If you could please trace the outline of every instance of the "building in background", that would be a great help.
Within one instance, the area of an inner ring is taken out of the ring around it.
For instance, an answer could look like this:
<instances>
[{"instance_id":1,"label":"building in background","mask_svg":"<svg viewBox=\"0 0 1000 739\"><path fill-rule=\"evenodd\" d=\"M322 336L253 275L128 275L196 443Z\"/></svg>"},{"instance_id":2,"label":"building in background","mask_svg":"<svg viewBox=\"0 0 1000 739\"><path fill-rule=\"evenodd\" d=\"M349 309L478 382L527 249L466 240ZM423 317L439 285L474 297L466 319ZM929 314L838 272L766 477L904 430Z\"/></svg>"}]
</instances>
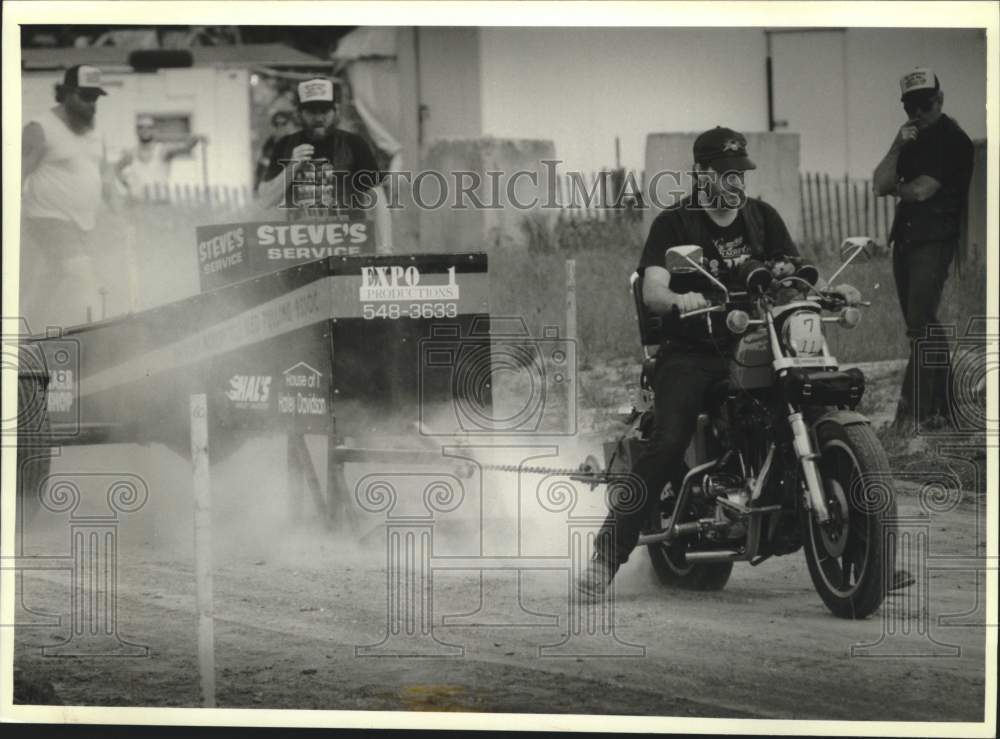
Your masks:
<instances>
[{"instance_id":1,"label":"building in background","mask_svg":"<svg viewBox=\"0 0 1000 739\"><path fill-rule=\"evenodd\" d=\"M103 99L96 123L107 141L118 145L107 152L109 161L117 161L123 150L134 143L137 116L150 115L155 123L157 140L168 141L183 140L193 133L206 135L208 144L172 161L170 186L220 186L250 191L253 181L253 170L260 144L267 135L272 107L287 104L282 101L297 80L318 73L330 73L333 64L279 43L190 47L190 66L166 67L148 71L136 71L128 60L135 47L112 46L22 49L22 117L26 120L54 104L54 85L60 80L64 69L75 64L89 64L101 68L108 96Z\"/></svg>"},{"instance_id":2,"label":"building in background","mask_svg":"<svg viewBox=\"0 0 1000 739\"><path fill-rule=\"evenodd\" d=\"M769 130L766 64L769 37L773 72L773 116L780 131L800 134L802 170L867 178L904 118L898 98L898 76L918 64L933 67L941 77L949 111L973 139L985 138L986 40L982 29L783 29L775 32L748 28L497 28L363 27L343 37L333 55L344 65L368 70L350 74L378 82L371 85L373 112L404 146L405 158L414 163L422 146L437 138L496 137L550 139L569 168L591 171L615 164L615 137L621 140L620 159L624 167L641 169L648 133L700 131L718 123L748 132Z\"/></svg>"},{"instance_id":3,"label":"building in background","mask_svg":"<svg viewBox=\"0 0 1000 739\"><path fill-rule=\"evenodd\" d=\"M780 167L793 169L765 183L757 172L748 179L751 193L766 196L785 211L796 238L812 241L835 238L863 213L886 205L886 217L862 227L869 233L886 235L889 204L864 202L865 182L905 118L899 99L898 78L904 70L925 64L941 76L948 111L975 140L986 134L986 38L978 29L548 28L360 27L341 38L333 54L339 71L394 147L394 162L403 169L424 169L435 140L495 138L551 141L563 169L590 173L619 166L640 172L652 161L663 163L664 135L687 136L719 124L749 133L793 133L797 144L768 147L784 153ZM851 198L851 213L810 205L817 213L805 211L796 176L806 173L828 177ZM397 244L416 243L420 228L413 215L400 214ZM669 167L688 167L690 160L673 160ZM980 234L978 218L969 230Z\"/></svg>"}]
</instances>

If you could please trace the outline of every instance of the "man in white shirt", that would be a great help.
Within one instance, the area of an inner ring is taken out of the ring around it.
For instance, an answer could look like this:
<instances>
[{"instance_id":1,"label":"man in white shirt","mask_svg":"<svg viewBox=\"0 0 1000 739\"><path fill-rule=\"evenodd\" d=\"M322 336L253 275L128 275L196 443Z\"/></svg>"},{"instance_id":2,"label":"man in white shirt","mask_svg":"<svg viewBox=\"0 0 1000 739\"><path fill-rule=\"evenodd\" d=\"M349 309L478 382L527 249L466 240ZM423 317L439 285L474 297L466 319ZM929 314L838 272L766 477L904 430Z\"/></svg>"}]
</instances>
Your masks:
<instances>
[{"instance_id":1,"label":"man in white shirt","mask_svg":"<svg viewBox=\"0 0 1000 739\"><path fill-rule=\"evenodd\" d=\"M131 199L148 201L157 199L157 193L164 192L169 185L172 160L179 155L185 155L191 152L199 142L205 141L205 137L198 135L191 136L185 141L169 144L155 139L155 122L152 116L141 115L137 117L136 130L138 142L135 147L126 151L116 165L116 173L127 189Z\"/></svg>"},{"instance_id":2,"label":"man in white shirt","mask_svg":"<svg viewBox=\"0 0 1000 739\"><path fill-rule=\"evenodd\" d=\"M106 192L106 162L103 142L94 129L97 99L107 94L101 86L101 70L87 65L78 65L66 70L62 84L56 86L56 105L27 123L22 132L22 190L20 311L34 333L42 333L47 326L72 326L94 319L99 305L98 282L86 239L96 224L96 216Z\"/></svg>"}]
</instances>

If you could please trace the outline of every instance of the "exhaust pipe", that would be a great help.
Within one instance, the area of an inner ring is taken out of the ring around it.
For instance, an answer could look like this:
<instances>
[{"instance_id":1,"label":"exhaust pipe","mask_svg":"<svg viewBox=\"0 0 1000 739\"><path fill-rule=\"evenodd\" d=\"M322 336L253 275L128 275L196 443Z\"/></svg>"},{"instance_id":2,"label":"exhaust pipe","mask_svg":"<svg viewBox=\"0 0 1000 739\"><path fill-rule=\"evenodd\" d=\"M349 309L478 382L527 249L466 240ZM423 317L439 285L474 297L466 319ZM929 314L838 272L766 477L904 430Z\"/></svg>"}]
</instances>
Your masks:
<instances>
[{"instance_id":1,"label":"exhaust pipe","mask_svg":"<svg viewBox=\"0 0 1000 739\"><path fill-rule=\"evenodd\" d=\"M661 531L653 534L648 534L640 535L636 546L643 546L670 540L691 536L696 534L702 529L702 523L695 521L675 525L672 530Z\"/></svg>"},{"instance_id":2,"label":"exhaust pipe","mask_svg":"<svg viewBox=\"0 0 1000 739\"><path fill-rule=\"evenodd\" d=\"M685 559L690 563L714 561L734 561L743 558L744 554L736 550L717 550L713 551L691 552L685 552Z\"/></svg>"}]
</instances>

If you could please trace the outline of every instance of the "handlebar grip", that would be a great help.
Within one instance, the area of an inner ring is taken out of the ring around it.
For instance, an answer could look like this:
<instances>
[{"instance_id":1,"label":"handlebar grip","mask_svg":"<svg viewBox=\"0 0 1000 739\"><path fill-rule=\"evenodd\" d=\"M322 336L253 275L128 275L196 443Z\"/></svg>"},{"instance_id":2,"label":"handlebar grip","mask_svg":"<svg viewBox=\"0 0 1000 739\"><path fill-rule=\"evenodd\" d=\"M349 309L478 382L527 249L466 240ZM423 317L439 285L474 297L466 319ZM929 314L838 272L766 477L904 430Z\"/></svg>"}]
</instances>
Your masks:
<instances>
[{"instance_id":1,"label":"handlebar grip","mask_svg":"<svg viewBox=\"0 0 1000 739\"><path fill-rule=\"evenodd\" d=\"M677 313L678 318L682 320L688 318L708 313L717 312L721 312L725 310L725 307L720 305L712 305L707 307L698 309L691 311L680 313L676 306L673 307Z\"/></svg>"}]
</instances>

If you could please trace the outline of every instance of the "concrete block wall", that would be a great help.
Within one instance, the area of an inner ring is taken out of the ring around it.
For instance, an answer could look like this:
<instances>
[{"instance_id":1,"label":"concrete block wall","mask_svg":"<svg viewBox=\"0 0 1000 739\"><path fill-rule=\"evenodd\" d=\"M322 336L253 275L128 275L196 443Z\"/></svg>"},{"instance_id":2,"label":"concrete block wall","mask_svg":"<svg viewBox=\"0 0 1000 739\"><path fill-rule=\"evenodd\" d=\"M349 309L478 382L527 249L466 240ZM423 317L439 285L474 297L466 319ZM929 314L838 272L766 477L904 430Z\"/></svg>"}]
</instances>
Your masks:
<instances>
[{"instance_id":1,"label":"concrete block wall","mask_svg":"<svg viewBox=\"0 0 1000 739\"><path fill-rule=\"evenodd\" d=\"M471 139L442 139L431 142L422 158L422 171L441 173L449 189L447 202L434 210L417 206L419 215L419 251L427 252L489 251L494 245L522 243L522 221L527 217L555 218L555 211L542 209L550 189L548 170L541 162L555 158L555 148L552 140L475 138ZM491 207L484 209L474 207L471 195L462 200L458 198L458 172L472 172L479 176L481 185L470 190L478 199ZM438 177L425 174L421 183L421 198L425 204L433 204L439 199L440 181ZM524 209L511 204L511 194L516 202L526 204L538 201L534 206Z\"/></svg>"},{"instance_id":2,"label":"concrete block wall","mask_svg":"<svg viewBox=\"0 0 1000 739\"><path fill-rule=\"evenodd\" d=\"M764 199L776 208L786 224L794 240L798 243L802 238L802 205L799 187L799 135L787 133L745 133L749 157L757 165L757 169L747 173L747 187L749 195ZM645 159L645 180L649 189L657 173L665 173L658 178L659 184L656 188L656 198L661 206L669 206L691 191L690 172L693 166L692 146L698 133L652 133L647 136ZM646 199L650 206L643 217L647 229L660 210L651 200L652 193L648 193Z\"/></svg>"}]
</instances>

